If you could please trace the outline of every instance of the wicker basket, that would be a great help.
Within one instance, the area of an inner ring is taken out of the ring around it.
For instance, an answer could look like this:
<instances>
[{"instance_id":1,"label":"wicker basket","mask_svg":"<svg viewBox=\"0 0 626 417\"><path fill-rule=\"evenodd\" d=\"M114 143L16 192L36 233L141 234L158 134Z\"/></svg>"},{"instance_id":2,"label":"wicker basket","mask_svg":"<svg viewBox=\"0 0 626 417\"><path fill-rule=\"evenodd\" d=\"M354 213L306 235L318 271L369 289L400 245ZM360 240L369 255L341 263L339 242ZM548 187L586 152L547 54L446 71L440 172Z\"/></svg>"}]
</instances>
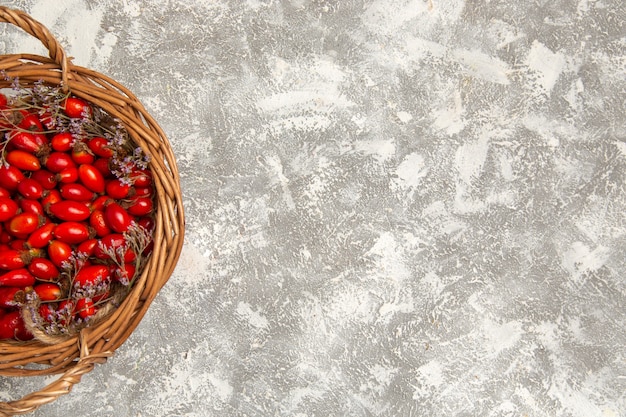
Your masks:
<instances>
[{"instance_id":1,"label":"wicker basket","mask_svg":"<svg viewBox=\"0 0 626 417\"><path fill-rule=\"evenodd\" d=\"M154 245L152 255L130 292L121 305L102 321L81 330L79 334L59 343L48 345L38 341L0 341L0 375L7 377L60 374L57 380L39 390L14 401L0 403L0 417L30 413L42 405L53 401L60 396L69 393L74 385L98 363L104 363L120 345L124 343L142 319L153 299L172 274L182 249L184 234L184 217L177 165L170 145L163 131L131 92L115 81L94 71L72 64L61 46L44 26L23 12L0 6L0 21L13 24L41 41L48 51L50 58L28 54L0 55L0 70L4 70L9 77L19 77L20 84L28 88L40 80L49 85L58 86L98 106L122 122L132 139L151 156L150 166L156 191ZM0 79L0 88L8 87L9 82Z\"/></svg>"}]
</instances>

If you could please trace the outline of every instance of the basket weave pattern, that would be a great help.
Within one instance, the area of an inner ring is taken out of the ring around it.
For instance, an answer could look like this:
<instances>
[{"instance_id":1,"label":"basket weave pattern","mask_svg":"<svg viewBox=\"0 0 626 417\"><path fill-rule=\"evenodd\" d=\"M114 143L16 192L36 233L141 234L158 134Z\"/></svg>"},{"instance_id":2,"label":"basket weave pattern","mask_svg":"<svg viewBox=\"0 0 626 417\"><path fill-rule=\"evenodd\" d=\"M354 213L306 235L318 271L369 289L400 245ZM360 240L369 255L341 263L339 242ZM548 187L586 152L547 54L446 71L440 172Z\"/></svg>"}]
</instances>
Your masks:
<instances>
[{"instance_id":1,"label":"basket weave pattern","mask_svg":"<svg viewBox=\"0 0 626 417\"><path fill-rule=\"evenodd\" d=\"M154 298L172 274L182 250L184 234L184 217L177 165L170 145L163 131L135 96L127 89L113 80L97 72L72 64L62 47L46 28L24 12L0 6L0 21L14 25L40 40L49 52L49 57L27 54L0 55L0 70L12 78L18 77L22 86L29 87L40 81L53 86L61 86L65 90L100 107L113 117L120 120L135 143L151 156L150 168L155 188L155 224L153 253L131 291L119 307L103 320L82 330L79 334L56 344L48 345L36 340L25 342L0 340L0 375L7 377L60 374L59 378L40 390L13 401L0 403L0 417L29 413L67 393L97 364L105 362L128 338L142 319ZM10 82L0 79L0 88L9 87Z\"/></svg>"}]
</instances>

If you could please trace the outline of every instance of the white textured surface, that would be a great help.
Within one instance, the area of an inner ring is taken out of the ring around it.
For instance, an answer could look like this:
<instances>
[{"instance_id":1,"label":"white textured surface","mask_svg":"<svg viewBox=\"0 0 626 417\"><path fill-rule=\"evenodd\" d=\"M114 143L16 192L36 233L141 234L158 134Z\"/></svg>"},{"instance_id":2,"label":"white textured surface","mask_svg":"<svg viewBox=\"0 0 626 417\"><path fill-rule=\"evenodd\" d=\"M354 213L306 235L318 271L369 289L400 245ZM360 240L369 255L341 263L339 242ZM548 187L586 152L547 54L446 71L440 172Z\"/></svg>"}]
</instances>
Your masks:
<instances>
[{"instance_id":1,"label":"white textured surface","mask_svg":"<svg viewBox=\"0 0 626 417\"><path fill-rule=\"evenodd\" d=\"M626 417L626 57L625 10L622 0L555 0L551 1L467 0L116 1L3 1L27 11L48 26L78 63L111 76L129 87L140 98L169 135L178 158L187 215L187 241L177 269L134 334L107 364L95 368L72 392L34 414L38 416L550 416ZM1 27L0 51L43 53L40 44L15 30ZM37 389L50 379L0 380L0 397L5 401Z\"/></svg>"}]
</instances>

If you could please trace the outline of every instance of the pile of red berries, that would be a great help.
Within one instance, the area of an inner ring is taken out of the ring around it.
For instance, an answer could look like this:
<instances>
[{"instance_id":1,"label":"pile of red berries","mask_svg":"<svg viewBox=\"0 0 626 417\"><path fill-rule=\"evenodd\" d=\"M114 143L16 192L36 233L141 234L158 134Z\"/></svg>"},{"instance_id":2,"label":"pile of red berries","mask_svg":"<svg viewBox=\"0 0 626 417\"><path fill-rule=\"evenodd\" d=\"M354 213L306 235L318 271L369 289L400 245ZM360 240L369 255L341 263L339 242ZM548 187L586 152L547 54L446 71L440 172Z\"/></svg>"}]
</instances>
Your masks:
<instances>
[{"instance_id":1,"label":"pile of red berries","mask_svg":"<svg viewBox=\"0 0 626 417\"><path fill-rule=\"evenodd\" d=\"M19 80L14 80L13 94L0 94L0 339L28 340L37 337L73 334L119 304L139 274L152 249L154 191L153 178L148 165L149 159L142 149L135 147L122 125L100 108L77 97L65 94L60 89L39 83L26 89L19 86Z\"/></svg>"}]
</instances>

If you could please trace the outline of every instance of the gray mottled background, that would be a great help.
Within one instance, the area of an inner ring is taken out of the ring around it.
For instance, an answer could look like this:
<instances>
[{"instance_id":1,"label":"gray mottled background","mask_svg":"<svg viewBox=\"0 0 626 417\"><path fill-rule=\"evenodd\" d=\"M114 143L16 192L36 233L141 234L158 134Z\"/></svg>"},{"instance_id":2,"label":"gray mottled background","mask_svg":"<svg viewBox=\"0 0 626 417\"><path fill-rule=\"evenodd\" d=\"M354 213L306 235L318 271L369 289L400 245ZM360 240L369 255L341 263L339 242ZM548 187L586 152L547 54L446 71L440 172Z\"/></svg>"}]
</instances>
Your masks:
<instances>
[{"instance_id":1,"label":"gray mottled background","mask_svg":"<svg viewBox=\"0 0 626 417\"><path fill-rule=\"evenodd\" d=\"M626 8L622 0L363 0L45 1L3 1L5 5L22 8L47 25L78 63L111 76L132 89L166 131L178 158L187 218L187 239L177 270L151 307L141 325L108 363L94 369L71 393L40 409L35 416L526 416L626 417ZM0 52L44 52L38 42L5 25L0 28ZM0 398L14 399L52 380L44 378L31 380L0 379Z\"/></svg>"}]
</instances>

